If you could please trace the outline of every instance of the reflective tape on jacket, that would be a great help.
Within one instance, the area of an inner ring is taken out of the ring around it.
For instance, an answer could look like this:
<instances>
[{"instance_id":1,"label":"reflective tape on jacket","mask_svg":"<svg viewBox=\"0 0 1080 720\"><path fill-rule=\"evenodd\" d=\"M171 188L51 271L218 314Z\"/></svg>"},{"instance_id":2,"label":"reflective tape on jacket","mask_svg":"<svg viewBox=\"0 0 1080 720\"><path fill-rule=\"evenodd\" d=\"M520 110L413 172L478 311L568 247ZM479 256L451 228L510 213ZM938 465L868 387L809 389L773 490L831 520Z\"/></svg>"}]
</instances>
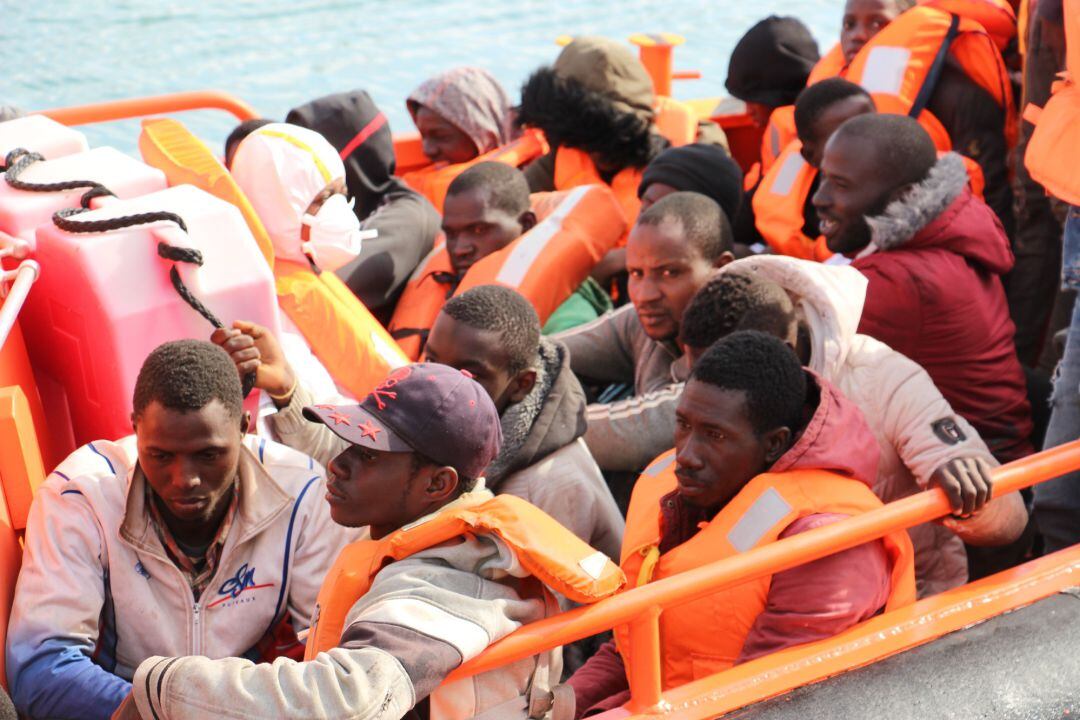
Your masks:
<instances>
[{"instance_id":1,"label":"reflective tape on jacket","mask_svg":"<svg viewBox=\"0 0 1080 720\"><path fill-rule=\"evenodd\" d=\"M452 296L481 285L498 284L513 288L532 303L542 323L577 289L607 252L616 246L628 229L622 211L611 190L604 185L587 185L563 192L537 194L533 201L543 219L526 233L503 248L476 262L458 283L444 242L438 244L417 269L407 283L390 324L390 332L410 358L420 358L426 337L445 302Z\"/></svg>"},{"instance_id":2,"label":"reflective tape on jacket","mask_svg":"<svg viewBox=\"0 0 1080 720\"><path fill-rule=\"evenodd\" d=\"M541 131L534 129L526 129L520 137L502 146L463 163L432 165L403 175L402 179L411 187L425 196L441 215L448 187L458 175L476 164L489 161L500 162L515 167L521 167L548 152L549 147Z\"/></svg>"},{"instance_id":3,"label":"reflective tape on jacket","mask_svg":"<svg viewBox=\"0 0 1080 720\"><path fill-rule=\"evenodd\" d=\"M794 105L777 107L771 114L761 141L761 174L767 173L774 163L790 142L797 139L797 133L794 118Z\"/></svg>"},{"instance_id":4,"label":"reflective tape on jacket","mask_svg":"<svg viewBox=\"0 0 1080 720\"><path fill-rule=\"evenodd\" d=\"M463 535L480 534L496 535L511 548L522 568L552 590L578 603L591 603L613 594L624 585L621 569L600 552L595 550L541 510L518 497L503 494L478 504L445 510L378 540L355 541L344 548L327 574L319 593L306 645L305 660L338 646L349 610L368 592L377 574L387 565Z\"/></svg>"},{"instance_id":5,"label":"reflective tape on jacket","mask_svg":"<svg viewBox=\"0 0 1080 720\"><path fill-rule=\"evenodd\" d=\"M383 326L337 276L329 272L315 273L309 268L296 263L277 259L274 269L279 306L298 328L314 354L326 368L337 384L348 390L354 397L362 398L384 380L391 370L408 363L409 359Z\"/></svg>"},{"instance_id":6,"label":"reflective tape on jacket","mask_svg":"<svg viewBox=\"0 0 1080 720\"><path fill-rule=\"evenodd\" d=\"M800 470L756 476L703 528L688 541L659 556L661 500L677 488L673 449L655 460L636 482L628 513L621 562L629 588L671 576L775 542L791 523L804 516L826 513L856 515L881 507L881 502L863 482L821 470ZM765 609L771 575L725 589L698 600L666 609L660 618L662 686L665 690L725 670L734 664L757 617ZM915 601L914 554L907 532L897 531L882 538L891 566L891 584L886 611L910 604ZM633 651L627 625L615 628L616 643L627 668L631 667Z\"/></svg>"}]
</instances>

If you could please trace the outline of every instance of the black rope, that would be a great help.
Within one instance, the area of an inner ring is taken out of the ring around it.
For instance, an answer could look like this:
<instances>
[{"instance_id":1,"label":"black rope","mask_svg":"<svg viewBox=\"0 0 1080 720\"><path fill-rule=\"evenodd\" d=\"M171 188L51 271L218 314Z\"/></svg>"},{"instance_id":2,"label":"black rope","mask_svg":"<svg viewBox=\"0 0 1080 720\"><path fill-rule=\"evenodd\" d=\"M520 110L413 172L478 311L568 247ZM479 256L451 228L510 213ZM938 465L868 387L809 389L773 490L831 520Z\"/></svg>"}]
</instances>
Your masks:
<instances>
[{"instance_id":1,"label":"black rope","mask_svg":"<svg viewBox=\"0 0 1080 720\"><path fill-rule=\"evenodd\" d=\"M47 183L36 183L20 180L19 176L28 168L35 163L45 159L41 154L17 147L6 155L5 180L12 187L18 190L33 192L60 192L87 187L89 191L82 196L83 207L87 207L91 198L114 194L100 183L92 180L76 180Z\"/></svg>"},{"instance_id":2,"label":"black rope","mask_svg":"<svg viewBox=\"0 0 1080 720\"><path fill-rule=\"evenodd\" d=\"M94 221L78 221L70 218L88 211L89 199L84 196L83 207L63 209L54 214L53 222L59 229L72 233L87 233L106 232L161 221L173 222L187 234L188 229L182 217L174 213L166 211L154 211ZM192 248L174 247L161 240L157 247L157 255L174 263L170 271L170 279L173 287L184 301L216 328L225 327L219 318L194 295L181 279L175 263L183 262L199 266L204 265L204 258L199 250ZM243 393L245 398L255 386L256 373L249 373L242 378ZM96 191L92 190L87 195Z\"/></svg>"}]
</instances>

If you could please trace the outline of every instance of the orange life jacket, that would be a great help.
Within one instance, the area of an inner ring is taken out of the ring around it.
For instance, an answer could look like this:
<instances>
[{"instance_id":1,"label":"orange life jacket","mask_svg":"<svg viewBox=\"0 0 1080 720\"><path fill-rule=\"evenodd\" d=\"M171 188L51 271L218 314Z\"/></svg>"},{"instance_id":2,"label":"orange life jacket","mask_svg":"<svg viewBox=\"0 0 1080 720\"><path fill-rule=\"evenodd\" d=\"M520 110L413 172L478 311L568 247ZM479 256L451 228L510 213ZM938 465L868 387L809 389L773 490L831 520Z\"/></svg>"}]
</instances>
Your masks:
<instances>
[{"instance_id":1,"label":"orange life jacket","mask_svg":"<svg viewBox=\"0 0 1080 720\"><path fill-rule=\"evenodd\" d=\"M692 143L696 140L698 132L698 118L693 109L687 104L667 96L657 96L653 123L659 133L667 139L673 147L677 147Z\"/></svg>"},{"instance_id":2,"label":"orange life jacket","mask_svg":"<svg viewBox=\"0 0 1080 720\"><path fill-rule=\"evenodd\" d=\"M1080 164L1080 63L1080 0L1064 0L1064 17L1066 41L1066 70L1054 87L1052 95L1042 110L1030 105L1025 110L1025 118L1037 124L1025 153L1025 164L1033 179L1043 185L1050 194L1073 205L1080 205L1080 173L1076 172Z\"/></svg>"},{"instance_id":3,"label":"orange life jacket","mask_svg":"<svg viewBox=\"0 0 1080 720\"><path fill-rule=\"evenodd\" d=\"M419 360L429 331L446 301L452 296L458 281L446 248L445 239L441 239L416 268L404 288L389 324L390 333L408 357L414 361Z\"/></svg>"},{"instance_id":4,"label":"orange life jacket","mask_svg":"<svg viewBox=\"0 0 1080 720\"><path fill-rule=\"evenodd\" d=\"M559 147L556 153L555 163L554 184L556 190L568 190L578 186L595 184L606 185L614 192L629 226L634 224L640 211L641 202L638 196L638 191L644 168L628 167L617 173L610 183L605 183L587 152L575 148Z\"/></svg>"},{"instance_id":5,"label":"orange life jacket","mask_svg":"<svg viewBox=\"0 0 1080 720\"><path fill-rule=\"evenodd\" d=\"M678 574L774 542L793 521L812 514L829 513L856 515L881 507L882 503L864 483L820 469L761 474L749 482L720 512L691 539L660 556L660 499L677 488L674 449L656 459L644 472L635 485L629 509L621 563L629 588ZM767 576L719 591L702 599L666 609L660 617L662 687L666 690L727 669L736 662L755 619L764 610L772 576ZM882 538L891 563L891 585L886 611L913 603L916 595L912 545L906 531L897 531ZM627 668L631 667L629 629L626 625L615 628L616 644Z\"/></svg>"},{"instance_id":6,"label":"orange life jacket","mask_svg":"<svg viewBox=\"0 0 1080 720\"><path fill-rule=\"evenodd\" d=\"M441 215L448 187L456 177L469 168L481 162L492 161L501 162L514 167L521 167L548 152L549 147L541 131L534 129L526 129L520 137L502 146L463 163L433 165L404 174L402 178L409 186L427 197Z\"/></svg>"},{"instance_id":7,"label":"orange life jacket","mask_svg":"<svg viewBox=\"0 0 1080 720\"><path fill-rule=\"evenodd\" d=\"M498 284L513 288L531 302L543 324L560 305L567 300L609 250L613 249L626 232L626 221L611 189L603 185L587 185L562 192L537 194L533 202L543 219L530 230L503 248L476 262L457 284L445 242L440 243L419 266L407 283L390 324L390 332L413 359L419 359L426 336L447 299L479 285Z\"/></svg>"},{"instance_id":8,"label":"orange life jacket","mask_svg":"<svg viewBox=\"0 0 1080 720\"><path fill-rule=\"evenodd\" d=\"M899 107L907 108L906 115L919 108L918 118L933 135L933 127L924 122L924 111L934 88L928 83L933 69L943 64L946 54L951 55L970 79L988 92L1005 112L1005 136L1011 147L1016 142L1018 127L1013 107L1011 83L1002 57L989 33L975 20L928 5L920 5L903 13L882 30L862 48L849 65L845 66L839 44L818 62L811 74L808 85L832 76L840 76L861 85L877 99L886 94L899 98ZM978 6L978 1L958 5Z\"/></svg>"},{"instance_id":9,"label":"orange life jacket","mask_svg":"<svg viewBox=\"0 0 1080 720\"><path fill-rule=\"evenodd\" d=\"M278 304L300 331L314 353L337 383L355 397L362 398L383 381L391 370L409 363L409 359L383 326L333 272L317 273L297 263L277 259L274 268Z\"/></svg>"},{"instance_id":10,"label":"orange life jacket","mask_svg":"<svg viewBox=\"0 0 1080 720\"><path fill-rule=\"evenodd\" d=\"M790 142L797 139L797 134L794 116L794 105L777 107L771 114L761 142L761 170L762 175L768 172L774 163Z\"/></svg>"},{"instance_id":11,"label":"orange life jacket","mask_svg":"<svg viewBox=\"0 0 1080 720\"><path fill-rule=\"evenodd\" d=\"M921 0L921 4L940 9L977 22L983 27L994 41L1000 52L1004 52L1012 39L1018 35L1018 25L1016 13L1008 0Z\"/></svg>"},{"instance_id":12,"label":"orange life jacket","mask_svg":"<svg viewBox=\"0 0 1080 720\"><path fill-rule=\"evenodd\" d=\"M327 574L320 589L306 646L305 660L338 646L349 610L368 592L377 574L387 565L458 537L479 534L496 535L513 550L522 568L552 590L578 603L591 603L613 594L623 586L625 578L619 568L603 554L595 550L541 510L517 497L503 494L478 504L448 508L419 523L397 531L379 540L360 540L347 545L341 552Z\"/></svg>"},{"instance_id":13,"label":"orange life jacket","mask_svg":"<svg viewBox=\"0 0 1080 720\"><path fill-rule=\"evenodd\" d=\"M256 213L233 178L207 147L182 124L172 119L144 120L139 146L146 162L164 171L170 184L192 184L238 207L274 273L279 306L298 328L312 350L338 384L356 397L364 397L386 377L390 370L408 363L408 359L387 332L362 303L332 272L316 273L308 266L274 257L273 245Z\"/></svg>"}]
</instances>

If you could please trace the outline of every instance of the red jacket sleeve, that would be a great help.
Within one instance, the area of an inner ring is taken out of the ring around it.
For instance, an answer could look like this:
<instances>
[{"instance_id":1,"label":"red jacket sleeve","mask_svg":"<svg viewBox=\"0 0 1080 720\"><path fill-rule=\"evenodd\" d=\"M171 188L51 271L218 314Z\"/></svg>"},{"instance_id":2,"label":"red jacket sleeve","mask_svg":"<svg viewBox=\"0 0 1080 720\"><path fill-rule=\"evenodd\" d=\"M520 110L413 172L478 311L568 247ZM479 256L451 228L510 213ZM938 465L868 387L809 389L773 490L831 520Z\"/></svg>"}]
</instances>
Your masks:
<instances>
[{"instance_id":1,"label":"red jacket sleeve","mask_svg":"<svg viewBox=\"0 0 1080 720\"><path fill-rule=\"evenodd\" d=\"M919 334L922 323L921 313L922 307L917 282L904 264L892 258L882 257L890 253L880 253L855 261L852 265L868 278L868 286L858 332L873 337L912 359L917 359L919 344Z\"/></svg>"},{"instance_id":2,"label":"red jacket sleeve","mask_svg":"<svg viewBox=\"0 0 1080 720\"><path fill-rule=\"evenodd\" d=\"M576 702L575 718L582 718L588 710L600 711L619 707L629 699L629 685L626 677L624 664L613 640L606 643L565 682L574 690Z\"/></svg>"},{"instance_id":3,"label":"red jacket sleeve","mask_svg":"<svg viewBox=\"0 0 1080 720\"><path fill-rule=\"evenodd\" d=\"M756 619L746 639L738 663L745 662L775 651L833 636L873 616L885 606L890 590L890 568L887 554L882 541L877 540L777 574L773 578L766 601L766 608ZM846 516L836 514L817 514L796 520L780 536L785 537L838 521Z\"/></svg>"}]
</instances>

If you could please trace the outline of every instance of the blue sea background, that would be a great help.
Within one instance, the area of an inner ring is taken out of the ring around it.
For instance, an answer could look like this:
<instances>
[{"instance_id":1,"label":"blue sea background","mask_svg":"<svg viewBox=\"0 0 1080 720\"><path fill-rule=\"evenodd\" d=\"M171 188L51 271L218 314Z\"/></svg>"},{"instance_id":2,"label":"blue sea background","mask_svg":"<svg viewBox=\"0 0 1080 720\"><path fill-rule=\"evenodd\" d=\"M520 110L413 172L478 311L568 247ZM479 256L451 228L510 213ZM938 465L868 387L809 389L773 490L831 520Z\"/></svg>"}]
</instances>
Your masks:
<instances>
[{"instance_id":1,"label":"blue sea background","mask_svg":"<svg viewBox=\"0 0 1080 720\"><path fill-rule=\"evenodd\" d=\"M527 0L482 3L459 0L241 0L233 2L186 0L0 0L0 102L33 110L188 90L219 88L246 100L267 118L282 119L289 108L330 92L365 87L387 114L395 132L414 130L403 102L409 91L429 76L456 65L477 65L492 71L516 100L521 84L532 70L555 59L559 34L599 34L623 40L634 32L673 32L684 36L688 42L676 51L676 68L700 70L702 79L676 82L674 96L685 98L722 96L730 51L747 28L769 14L795 15L809 26L824 53L836 39L843 5L842 0L660 1L597 0L590 2L556 3ZM185 113L181 118L216 148L237 121L219 110ZM108 144L133 153L138 132L137 120L84 127L93 145Z\"/></svg>"}]
</instances>

